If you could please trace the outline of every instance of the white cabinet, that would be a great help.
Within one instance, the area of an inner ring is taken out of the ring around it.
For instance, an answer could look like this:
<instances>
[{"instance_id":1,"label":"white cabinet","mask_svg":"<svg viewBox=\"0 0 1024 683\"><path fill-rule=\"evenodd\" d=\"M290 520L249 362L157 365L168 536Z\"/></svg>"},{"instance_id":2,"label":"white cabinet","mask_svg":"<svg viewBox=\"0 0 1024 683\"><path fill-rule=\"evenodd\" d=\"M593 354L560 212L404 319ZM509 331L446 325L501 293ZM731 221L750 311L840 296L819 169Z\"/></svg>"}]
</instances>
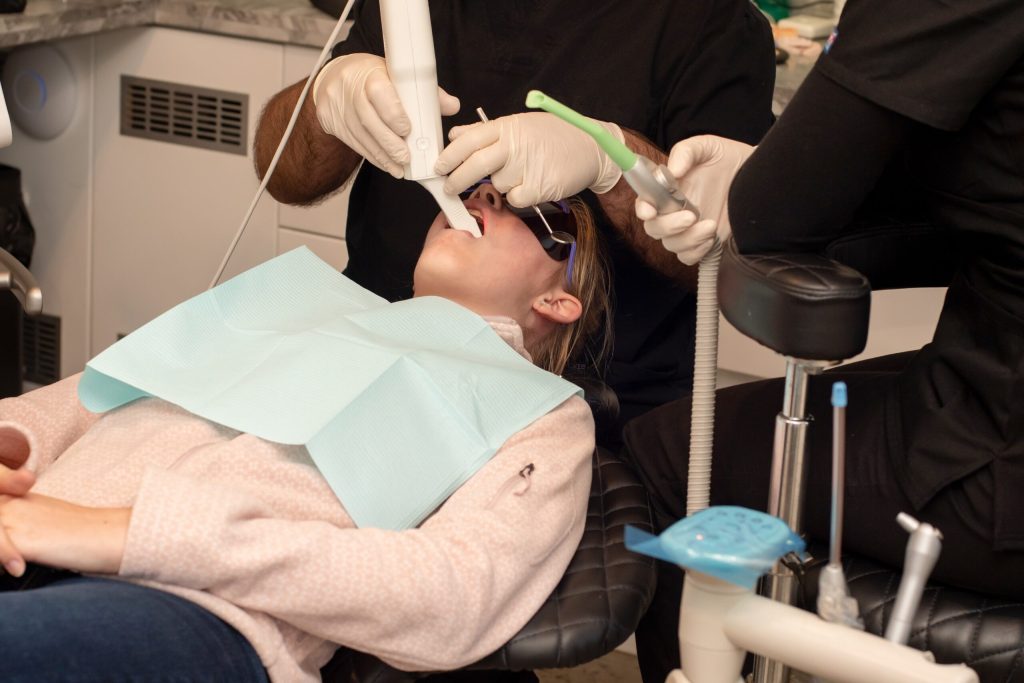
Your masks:
<instances>
[{"instance_id":1,"label":"white cabinet","mask_svg":"<svg viewBox=\"0 0 1024 683\"><path fill-rule=\"evenodd\" d=\"M163 28L141 28L100 35L95 40L95 129L91 353L98 353L117 339L118 334L130 332L165 310L207 288L258 186L252 163L251 143L261 105L281 88L282 46L274 44ZM122 135L120 131L120 91L122 74L249 95L247 156ZM226 278L273 256L276 250L276 203L268 197L261 201L225 273Z\"/></svg>"},{"instance_id":2,"label":"white cabinet","mask_svg":"<svg viewBox=\"0 0 1024 683\"><path fill-rule=\"evenodd\" d=\"M64 376L80 371L88 359L155 316L207 288L257 188L251 149L258 118L266 101L279 90L307 75L319 53L315 49L147 26L52 43L70 63L77 80L78 103L72 124L55 140L36 141L16 129L14 145L0 152L0 162L20 167L38 237L32 269L44 291L45 313L61 317L61 372ZM248 95L246 156L121 135L121 76L128 76ZM225 278L303 243L339 270L348 262L344 234L348 194L346 188L313 208L280 206L268 194L262 198L228 267Z\"/></svg>"}]
</instances>

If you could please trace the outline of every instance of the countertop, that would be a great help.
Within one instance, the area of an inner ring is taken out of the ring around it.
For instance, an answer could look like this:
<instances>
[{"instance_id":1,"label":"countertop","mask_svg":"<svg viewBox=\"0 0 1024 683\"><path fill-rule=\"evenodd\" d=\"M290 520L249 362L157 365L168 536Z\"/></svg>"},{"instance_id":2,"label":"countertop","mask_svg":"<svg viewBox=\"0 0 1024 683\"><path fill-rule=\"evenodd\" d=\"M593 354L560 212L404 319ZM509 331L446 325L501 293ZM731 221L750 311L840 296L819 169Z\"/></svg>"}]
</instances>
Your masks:
<instances>
[{"instance_id":1,"label":"countertop","mask_svg":"<svg viewBox=\"0 0 1024 683\"><path fill-rule=\"evenodd\" d=\"M195 30L212 33L320 48L330 35L335 23L333 18L312 6L307 0L28 0L25 11L17 14L0 14L0 48L96 33L119 28L150 25Z\"/></svg>"},{"instance_id":2,"label":"countertop","mask_svg":"<svg viewBox=\"0 0 1024 683\"><path fill-rule=\"evenodd\" d=\"M92 34L119 28L150 25L193 30L230 36L321 48L333 29L335 20L305 0L27 0L26 11L16 14L0 14L0 49L24 44ZM773 108L776 114L780 113L813 64L813 60L794 54L788 61L778 67ZM342 31L341 38L347 36L347 29Z\"/></svg>"}]
</instances>

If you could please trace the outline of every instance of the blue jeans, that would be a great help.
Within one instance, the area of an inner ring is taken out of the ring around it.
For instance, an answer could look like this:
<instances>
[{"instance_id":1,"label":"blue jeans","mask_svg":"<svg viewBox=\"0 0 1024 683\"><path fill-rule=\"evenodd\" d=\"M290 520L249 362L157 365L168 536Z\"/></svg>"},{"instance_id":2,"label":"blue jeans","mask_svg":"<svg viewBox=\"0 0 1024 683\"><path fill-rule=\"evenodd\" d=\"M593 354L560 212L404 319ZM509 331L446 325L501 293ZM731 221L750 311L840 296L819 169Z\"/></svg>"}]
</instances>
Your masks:
<instances>
[{"instance_id":1,"label":"blue jeans","mask_svg":"<svg viewBox=\"0 0 1024 683\"><path fill-rule=\"evenodd\" d=\"M261 661L248 641L232 627L196 604L165 592L118 581L58 573L40 585L23 590L0 592L0 679L8 683L67 683L169 681L237 682L268 681Z\"/></svg>"}]
</instances>

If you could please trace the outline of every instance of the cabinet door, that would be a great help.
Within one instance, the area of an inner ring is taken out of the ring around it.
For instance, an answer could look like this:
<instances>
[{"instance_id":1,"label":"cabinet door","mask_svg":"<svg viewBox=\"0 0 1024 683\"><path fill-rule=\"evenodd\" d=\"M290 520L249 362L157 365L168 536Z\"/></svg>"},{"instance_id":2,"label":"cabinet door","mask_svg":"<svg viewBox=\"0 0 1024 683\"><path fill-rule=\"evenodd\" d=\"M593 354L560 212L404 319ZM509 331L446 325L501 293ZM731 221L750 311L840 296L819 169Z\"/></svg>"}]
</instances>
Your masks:
<instances>
[{"instance_id":1,"label":"cabinet door","mask_svg":"<svg viewBox=\"0 0 1024 683\"><path fill-rule=\"evenodd\" d=\"M343 269L347 261L347 249L344 242L349 192L352 183L351 179L344 187L325 201L312 207L300 207L281 204L278 208L278 222L281 227L278 243L278 252L281 253L298 244L306 244L328 262ZM318 50L293 46L284 46L284 85L288 85L307 77L319 54Z\"/></svg>"},{"instance_id":2,"label":"cabinet door","mask_svg":"<svg viewBox=\"0 0 1024 683\"><path fill-rule=\"evenodd\" d=\"M283 53L281 45L163 28L144 28L111 32L96 37L94 109L95 113L94 212L92 292L92 354L98 353L117 339L178 303L204 290L210 283L258 186L252 163L252 140L261 105L281 88ZM121 135L120 129L120 89L123 75L248 95L246 155ZM274 256L276 249L276 203L267 196L259 204L225 274L225 279Z\"/></svg>"}]
</instances>

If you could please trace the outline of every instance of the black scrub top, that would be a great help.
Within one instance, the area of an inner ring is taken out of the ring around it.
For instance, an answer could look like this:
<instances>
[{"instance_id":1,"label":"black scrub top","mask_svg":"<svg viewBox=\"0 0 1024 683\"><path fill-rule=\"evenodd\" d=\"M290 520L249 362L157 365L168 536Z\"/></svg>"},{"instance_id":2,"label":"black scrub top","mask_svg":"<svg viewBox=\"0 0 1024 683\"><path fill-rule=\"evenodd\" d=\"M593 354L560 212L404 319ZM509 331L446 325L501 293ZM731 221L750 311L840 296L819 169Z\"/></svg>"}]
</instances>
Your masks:
<instances>
[{"instance_id":1,"label":"black scrub top","mask_svg":"<svg viewBox=\"0 0 1024 683\"><path fill-rule=\"evenodd\" d=\"M443 119L445 136L452 126L476 122L475 107L482 107L491 119L527 110L523 102L529 89L540 89L586 115L640 132L664 150L686 136L709 132L755 143L770 126L774 68L772 38L766 22L747 0L565 0L542 2L538 0L430 0L439 85L462 100L460 114ZM615 286L614 352L605 377L625 406L655 406L691 389L695 295L646 267L597 211L598 224L610 245ZM364 162L351 193L346 237L350 258L345 274L390 301L410 297L413 272L428 226L440 210L428 193L413 182L395 179ZM375 0L367 0L356 4L354 27L346 40L335 47L334 56L362 52L384 55L379 6Z\"/></svg>"},{"instance_id":2,"label":"black scrub top","mask_svg":"<svg viewBox=\"0 0 1024 683\"><path fill-rule=\"evenodd\" d=\"M956 246L960 267L950 287L932 343L921 350L901 377L897 389L886 398L891 452L899 483L919 509L942 489L979 473L987 483L991 499L983 501L995 549L1024 549L1024 1L1014 0L850 0L826 52L816 66L816 72L861 98L909 119L905 139L881 182L893 184L924 219L946 231ZM800 105L814 106L807 97Z\"/></svg>"}]
</instances>

